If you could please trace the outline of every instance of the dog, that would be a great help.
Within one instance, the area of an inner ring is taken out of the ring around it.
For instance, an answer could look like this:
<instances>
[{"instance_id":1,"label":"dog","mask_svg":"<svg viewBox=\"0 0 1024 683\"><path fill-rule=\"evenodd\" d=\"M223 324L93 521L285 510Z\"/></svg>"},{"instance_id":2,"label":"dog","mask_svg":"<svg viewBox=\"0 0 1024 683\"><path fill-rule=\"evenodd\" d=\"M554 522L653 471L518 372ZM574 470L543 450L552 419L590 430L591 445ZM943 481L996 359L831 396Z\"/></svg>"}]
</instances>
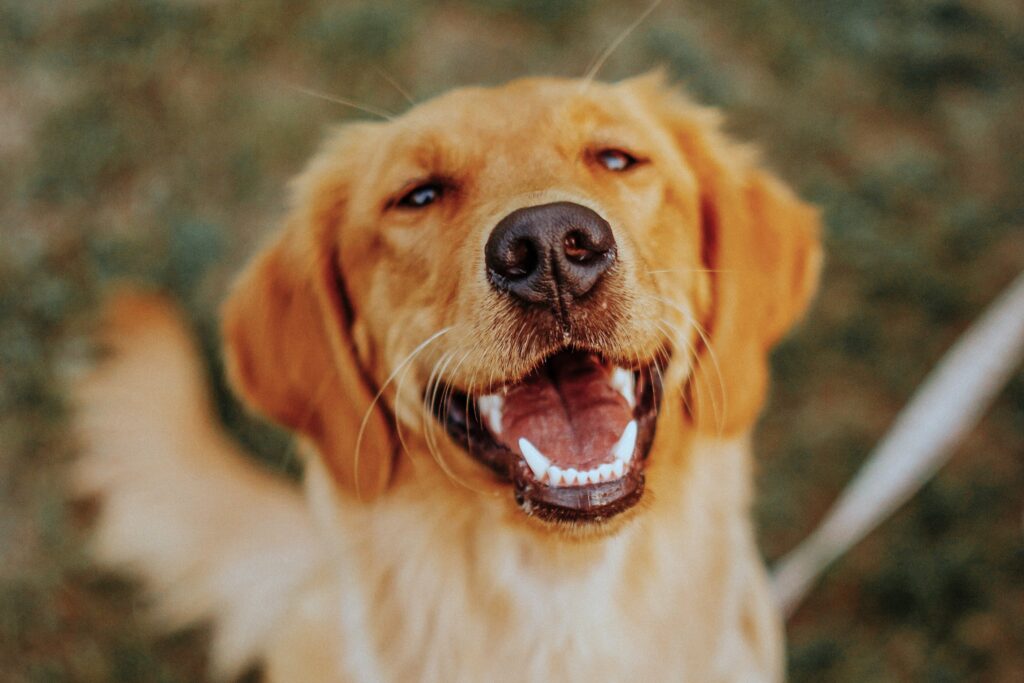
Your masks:
<instances>
[{"instance_id":1,"label":"dog","mask_svg":"<svg viewBox=\"0 0 1024 683\"><path fill-rule=\"evenodd\" d=\"M760 165L755 152L726 138L715 111L696 105L655 73L611 84L550 78L519 79L500 87L458 89L423 103L391 121L349 123L333 133L295 183L286 224L243 271L223 307L223 340L230 382L247 407L294 432L305 463L302 488L276 477L247 459L216 424L190 337L172 305L157 296L126 292L112 297L103 331L113 353L77 390L83 453L73 473L76 493L100 499L93 550L101 563L142 578L160 629L210 622L213 677L228 678L257 663L268 681L776 681L784 678L783 634L751 523L751 432L766 395L769 350L803 314L816 288L821 262L819 213Z\"/></svg>"}]
</instances>

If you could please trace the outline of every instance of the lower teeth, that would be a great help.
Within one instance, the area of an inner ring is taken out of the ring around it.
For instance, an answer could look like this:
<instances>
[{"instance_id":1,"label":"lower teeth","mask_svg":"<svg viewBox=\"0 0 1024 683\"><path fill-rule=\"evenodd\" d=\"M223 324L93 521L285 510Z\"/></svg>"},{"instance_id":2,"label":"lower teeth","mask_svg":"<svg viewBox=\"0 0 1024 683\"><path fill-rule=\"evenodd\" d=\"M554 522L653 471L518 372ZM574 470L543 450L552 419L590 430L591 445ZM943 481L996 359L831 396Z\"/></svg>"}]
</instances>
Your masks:
<instances>
[{"instance_id":1,"label":"lower teeth","mask_svg":"<svg viewBox=\"0 0 1024 683\"><path fill-rule=\"evenodd\" d=\"M580 486L615 480L623 477L627 466L632 459L635 450L638 430L637 422L634 420L629 422L611 452L615 459L611 462L604 463L592 469L580 472L573 468L562 469L556 465L526 438L520 438L518 445L523 457L537 481L553 486Z\"/></svg>"}]
</instances>

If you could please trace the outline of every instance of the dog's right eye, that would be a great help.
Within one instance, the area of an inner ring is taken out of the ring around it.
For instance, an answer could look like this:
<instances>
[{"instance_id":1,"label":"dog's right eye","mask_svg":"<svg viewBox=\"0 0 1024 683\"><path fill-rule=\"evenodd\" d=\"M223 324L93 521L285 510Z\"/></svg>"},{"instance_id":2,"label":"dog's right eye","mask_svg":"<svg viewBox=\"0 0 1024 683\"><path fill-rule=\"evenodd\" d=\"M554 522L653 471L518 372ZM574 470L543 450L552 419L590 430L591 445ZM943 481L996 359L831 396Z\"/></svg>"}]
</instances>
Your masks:
<instances>
[{"instance_id":1,"label":"dog's right eye","mask_svg":"<svg viewBox=\"0 0 1024 683\"><path fill-rule=\"evenodd\" d=\"M444 187L440 184L435 182L420 184L401 197L395 204L398 207L410 209L418 209L423 208L437 201L442 196Z\"/></svg>"},{"instance_id":2,"label":"dog's right eye","mask_svg":"<svg viewBox=\"0 0 1024 683\"><path fill-rule=\"evenodd\" d=\"M638 163L638 159L623 150L611 148L599 151L596 155L597 161L606 169L613 172L620 172L627 171Z\"/></svg>"}]
</instances>

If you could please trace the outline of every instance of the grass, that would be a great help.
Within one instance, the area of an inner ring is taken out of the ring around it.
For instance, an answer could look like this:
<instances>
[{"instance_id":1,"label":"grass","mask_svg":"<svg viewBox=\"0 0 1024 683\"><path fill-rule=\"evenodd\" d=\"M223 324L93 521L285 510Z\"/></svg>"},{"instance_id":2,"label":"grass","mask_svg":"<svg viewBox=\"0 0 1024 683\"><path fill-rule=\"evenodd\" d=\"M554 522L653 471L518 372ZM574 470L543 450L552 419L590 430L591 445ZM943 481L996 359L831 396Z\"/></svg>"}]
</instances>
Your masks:
<instances>
[{"instance_id":1,"label":"grass","mask_svg":"<svg viewBox=\"0 0 1024 683\"><path fill-rule=\"evenodd\" d=\"M0 483L0 681L201 681L205 642L200 631L155 639L144 631L144 599L135 587L92 571L83 553L81 512L65 503L59 473L74 453L62 384L70 363L88 353L87 335L103 283L128 275L170 290L185 305L205 341L214 377L218 377L214 316L228 280L281 213L283 188L317 144L326 125L356 113L297 93L288 83L329 91L385 109L404 109L404 99L380 73L388 73L420 99L464 83L494 83L534 72L576 76L646 6L640 2L507 0L347 3L226 0L218 3L88 0L72 3L0 2ZM733 1L727 4L667 1L608 61L602 76L615 79L662 64L702 100L725 109L735 135L761 144L776 170L826 210L829 262L816 310L773 356L777 380L756 440L760 454L758 518L766 556L778 557L812 528L934 362L1024 264L1024 13L1014 0ZM1021 526L1024 454L1024 379L1019 373L946 470L912 502L836 566L789 626L790 677L795 681L1003 681L1024 679L1024 537ZM254 453L282 469L283 435L245 418L218 383L219 404L226 422Z\"/></svg>"}]
</instances>

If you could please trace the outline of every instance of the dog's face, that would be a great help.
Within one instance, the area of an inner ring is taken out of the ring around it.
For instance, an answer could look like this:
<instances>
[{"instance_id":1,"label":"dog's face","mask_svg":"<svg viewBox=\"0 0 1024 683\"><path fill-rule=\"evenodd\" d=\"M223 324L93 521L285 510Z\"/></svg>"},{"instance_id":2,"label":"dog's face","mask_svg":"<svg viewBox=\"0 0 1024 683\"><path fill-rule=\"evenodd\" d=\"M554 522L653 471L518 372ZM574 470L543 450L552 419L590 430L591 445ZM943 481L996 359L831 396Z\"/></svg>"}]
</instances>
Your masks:
<instances>
[{"instance_id":1,"label":"dog's face","mask_svg":"<svg viewBox=\"0 0 1024 683\"><path fill-rule=\"evenodd\" d=\"M657 76L610 85L548 79L523 80L495 89L465 89L432 100L391 122L348 126L333 138L296 184L295 208L284 233L249 269L227 305L224 327L233 381L253 407L312 439L339 483L366 497L387 487L397 460L432 452L428 465L471 487L508 487L508 499L541 520L599 522L633 506L644 494L646 466L655 432L668 411L685 416L684 428L726 435L750 429L764 396L767 350L801 313L816 283L819 259L817 214L754 165L750 155L722 138L712 115L667 92Z\"/></svg>"}]
</instances>

